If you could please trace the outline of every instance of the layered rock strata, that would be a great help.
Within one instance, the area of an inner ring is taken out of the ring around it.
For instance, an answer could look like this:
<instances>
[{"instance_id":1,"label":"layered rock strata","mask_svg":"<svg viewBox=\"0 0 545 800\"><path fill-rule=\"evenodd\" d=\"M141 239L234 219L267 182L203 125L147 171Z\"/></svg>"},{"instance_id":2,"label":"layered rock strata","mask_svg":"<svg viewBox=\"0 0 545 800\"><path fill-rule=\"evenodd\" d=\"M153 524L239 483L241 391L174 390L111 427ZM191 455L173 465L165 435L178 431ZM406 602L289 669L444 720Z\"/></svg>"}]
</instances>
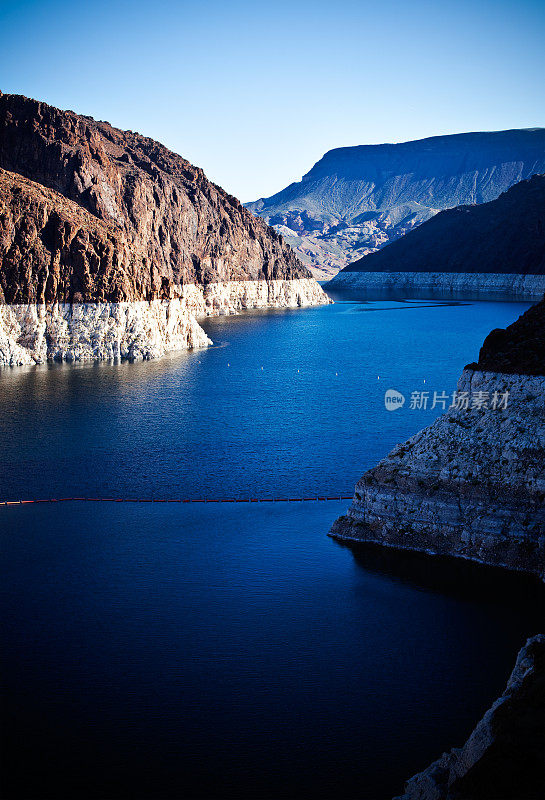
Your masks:
<instances>
[{"instance_id":1,"label":"layered rock strata","mask_svg":"<svg viewBox=\"0 0 545 800\"><path fill-rule=\"evenodd\" d=\"M117 359L139 360L159 357L170 351L204 347L213 344L197 321L205 317L235 314L247 309L300 308L325 302L320 288L313 279L302 278L290 280L233 281L203 285L189 284L172 288L177 296L167 299L94 303L13 304L0 306L0 364L14 366L52 361L83 361Z\"/></svg>"},{"instance_id":2,"label":"layered rock strata","mask_svg":"<svg viewBox=\"0 0 545 800\"><path fill-rule=\"evenodd\" d=\"M337 538L378 543L387 546L459 557L545 576L545 301L541 301L505 331L495 331L487 338L478 363L464 370L457 387L456 401L460 406L450 408L431 425L391 451L377 466L365 473L356 486L353 501L346 514L335 522L331 532Z\"/></svg>"},{"instance_id":3,"label":"layered rock strata","mask_svg":"<svg viewBox=\"0 0 545 800\"><path fill-rule=\"evenodd\" d=\"M236 312L244 308L297 307L330 302L325 294L278 234L242 207L238 200L207 180L203 172L155 141L27 98L0 94L0 364L29 363L54 358L67 359L152 357L173 349L204 346L210 342L196 321L197 316Z\"/></svg>"},{"instance_id":4,"label":"layered rock strata","mask_svg":"<svg viewBox=\"0 0 545 800\"><path fill-rule=\"evenodd\" d=\"M545 635L538 635L529 639L518 655L515 666L503 694L483 716L463 746L444 754L426 769L409 780L402 796L394 800L536 800L545 794L545 762L543 757L545 745Z\"/></svg>"}]
</instances>

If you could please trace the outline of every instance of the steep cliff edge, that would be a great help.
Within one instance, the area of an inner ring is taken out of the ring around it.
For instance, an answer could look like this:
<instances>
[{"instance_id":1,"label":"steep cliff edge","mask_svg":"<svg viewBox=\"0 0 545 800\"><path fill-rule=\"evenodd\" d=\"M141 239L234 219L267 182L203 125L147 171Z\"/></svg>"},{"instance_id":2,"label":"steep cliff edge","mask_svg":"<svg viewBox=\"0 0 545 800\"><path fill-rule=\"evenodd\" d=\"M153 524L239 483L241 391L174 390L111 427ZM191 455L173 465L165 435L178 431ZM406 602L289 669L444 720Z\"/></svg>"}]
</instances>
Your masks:
<instances>
[{"instance_id":1,"label":"steep cliff edge","mask_svg":"<svg viewBox=\"0 0 545 800\"><path fill-rule=\"evenodd\" d=\"M292 307L330 302L316 282L277 233L242 207L238 200L207 180L203 172L160 144L130 131L119 131L107 124L22 97L0 93L0 364L32 363L52 358L82 359L120 357L152 357L172 349L207 345L209 341L195 319L206 314L233 313L243 308Z\"/></svg>"},{"instance_id":2,"label":"steep cliff edge","mask_svg":"<svg viewBox=\"0 0 545 800\"><path fill-rule=\"evenodd\" d=\"M494 201L474 206L462 206L441 212L399 240L347 266L327 285L332 289L339 288L375 289L382 286L412 291L423 289L441 289L448 292L467 291L488 293L501 292L537 300L545 290L545 175L535 175L529 179L516 184Z\"/></svg>"},{"instance_id":3,"label":"steep cliff edge","mask_svg":"<svg viewBox=\"0 0 545 800\"><path fill-rule=\"evenodd\" d=\"M493 200L515 183L545 171L545 129L470 133L442 136L402 143L338 148L327 152L302 179L269 198L263 198L247 205L283 234L299 255L320 278L328 278L351 262L379 249L415 228L441 210L465 204L479 204Z\"/></svg>"},{"instance_id":4,"label":"steep cliff edge","mask_svg":"<svg viewBox=\"0 0 545 800\"><path fill-rule=\"evenodd\" d=\"M403 549L410 549L465 558L524 571L545 577L545 299L503 332L495 331L486 340L477 363L465 369L458 383L454 404L430 426L395 448L375 467L365 473L356 486L353 501L345 516L337 520L331 534L339 538L372 542Z\"/></svg>"},{"instance_id":5,"label":"steep cliff edge","mask_svg":"<svg viewBox=\"0 0 545 800\"><path fill-rule=\"evenodd\" d=\"M408 781L403 795L395 800L537 800L545 794L545 766L543 757L545 745L545 635L537 635L528 640L519 653L505 691L481 719L463 746L444 754L434 763Z\"/></svg>"}]
</instances>

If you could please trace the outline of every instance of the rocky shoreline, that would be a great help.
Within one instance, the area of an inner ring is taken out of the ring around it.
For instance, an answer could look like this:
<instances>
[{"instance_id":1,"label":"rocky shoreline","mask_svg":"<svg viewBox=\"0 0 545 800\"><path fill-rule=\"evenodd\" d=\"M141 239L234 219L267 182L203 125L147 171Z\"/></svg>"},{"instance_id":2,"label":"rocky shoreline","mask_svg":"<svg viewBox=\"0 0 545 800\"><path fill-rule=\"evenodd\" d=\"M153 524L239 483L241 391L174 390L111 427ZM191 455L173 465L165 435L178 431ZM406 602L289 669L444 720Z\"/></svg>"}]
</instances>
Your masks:
<instances>
[{"instance_id":1,"label":"rocky shoreline","mask_svg":"<svg viewBox=\"0 0 545 800\"><path fill-rule=\"evenodd\" d=\"M545 302L544 298L505 330L494 330L485 340L477 362L466 367L452 396L442 401L445 411L435 422L392 450L377 466L367 471L357 483L352 503L346 514L334 523L331 533L334 537L463 558L526 572L545 578Z\"/></svg>"},{"instance_id":2,"label":"rocky shoreline","mask_svg":"<svg viewBox=\"0 0 545 800\"><path fill-rule=\"evenodd\" d=\"M134 360L157 358L171 351L204 347L213 344L197 321L205 317L235 314L247 309L268 309L300 308L330 302L314 279L301 278L292 280L233 281L206 285L188 284L175 288L172 299L91 303L73 303L0 305L0 366L21 366L49 361Z\"/></svg>"},{"instance_id":3,"label":"rocky shoreline","mask_svg":"<svg viewBox=\"0 0 545 800\"><path fill-rule=\"evenodd\" d=\"M378 292L399 292L407 296L426 297L492 299L496 297L500 299L504 298L535 301L540 299L545 291L545 275L528 275L516 274L418 272L356 272L342 271L326 284L326 289L333 291L357 291L359 296L368 292L374 294Z\"/></svg>"},{"instance_id":4,"label":"rocky shoreline","mask_svg":"<svg viewBox=\"0 0 545 800\"><path fill-rule=\"evenodd\" d=\"M353 501L346 515L336 521L331 531L332 536L346 540L371 542L387 546L469 559L486 564L524 571L545 577L545 377L502 374L465 369L456 388L458 396L488 396L488 407L450 409L431 425L391 451L387 457L362 477L356 486ZM508 408L491 408L495 392L499 402L507 392Z\"/></svg>"}]
</instances>

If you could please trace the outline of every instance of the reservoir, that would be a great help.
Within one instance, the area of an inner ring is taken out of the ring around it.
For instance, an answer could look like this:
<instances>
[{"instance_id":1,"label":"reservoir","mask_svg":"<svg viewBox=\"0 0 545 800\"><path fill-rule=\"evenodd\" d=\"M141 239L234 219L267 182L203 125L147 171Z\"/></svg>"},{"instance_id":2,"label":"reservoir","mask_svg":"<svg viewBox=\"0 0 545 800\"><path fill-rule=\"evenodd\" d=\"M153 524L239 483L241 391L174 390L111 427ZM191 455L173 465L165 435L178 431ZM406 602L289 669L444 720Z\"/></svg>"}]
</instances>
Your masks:
<instances>
[{"instance_id":1,"label":"reservoir","mask_svg":"<svg viewBox=\"0 0 545 800\"><path fill-rule=\"evenodd\" d=\"M480 716L504 688L519 648L539 628L543 596L540 587L528 578L463 563L361 547L348 549L326 535L349 501L287 503L64 503L0 507L0 630L2 701L2 796L8 798L275 798L338 797L387 800L403 790L403 782L451 747L461 745ZM1 500L96 497L142 500L286 498L350 495L358 478L394 446L433 421L443 408L432 408L434 393L452 393L464 364L475 360L488 331L511 324L529 305L522 303L417 300L346 301L305 310L260 312L207 320L203 325L215 346L146 363L58 364L0 372ZM392 409L384 403L388 389L406 398Z\"/></svg>"}]
</instances>

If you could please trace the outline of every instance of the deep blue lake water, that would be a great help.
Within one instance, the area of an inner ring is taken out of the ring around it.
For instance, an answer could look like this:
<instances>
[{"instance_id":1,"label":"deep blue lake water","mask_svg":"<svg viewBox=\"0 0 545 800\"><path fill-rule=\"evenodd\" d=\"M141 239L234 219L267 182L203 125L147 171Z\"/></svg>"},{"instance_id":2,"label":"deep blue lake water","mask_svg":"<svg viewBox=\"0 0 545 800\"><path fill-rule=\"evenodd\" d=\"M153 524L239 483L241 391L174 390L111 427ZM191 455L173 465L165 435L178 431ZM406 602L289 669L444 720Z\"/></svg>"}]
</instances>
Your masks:
<instances>
[{"instance_id":1,"label":"deep blue lake water","mask_svg":"<svg viewBox=\"0 0 545 800\"><path fill-rule=\"evenodd\" d=\"M402 790L404 780L464 738L504 685L524 638L539 629L542 590L527 578L477 567L387 551L340 546L325 535L347 502L324 503L242 505L78 504L0 507L3 797L11 798L105 798L339 797L382 800ZM475 359L486 333L513 321L528 305L518 303L352 302L301 311L251 313L204 323L216 347L143 364L57 365L0 372L1 497L7 499L85 496L164 498L305 496L351 492L356 479L395 445L430 422L441 409L386 411L384 391L452 391L463 365Z\"/></svg>"}]
</instances>

